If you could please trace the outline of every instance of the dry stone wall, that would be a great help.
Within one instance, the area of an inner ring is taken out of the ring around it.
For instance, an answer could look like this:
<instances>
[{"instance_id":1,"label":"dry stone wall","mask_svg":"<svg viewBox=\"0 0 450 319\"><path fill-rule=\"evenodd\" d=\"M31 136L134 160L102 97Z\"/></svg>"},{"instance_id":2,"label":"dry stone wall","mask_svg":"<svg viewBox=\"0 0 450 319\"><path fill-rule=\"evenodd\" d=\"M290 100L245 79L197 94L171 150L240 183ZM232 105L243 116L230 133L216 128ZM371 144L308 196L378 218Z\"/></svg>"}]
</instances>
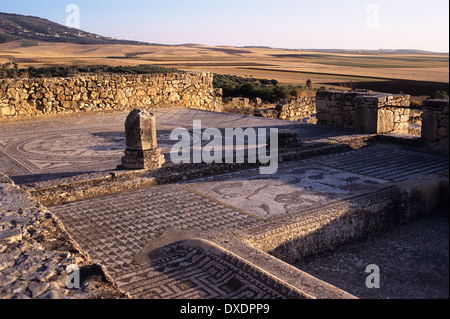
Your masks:
<instances>
[{"instance_id":1,"label":"dry stone wall","mask_svg":"<svg viewBox=\"0 0 450 319\"><path fill-rule=\"evenodd\" d=\"M436 142L440 144L442 148L448 152L449 130L449 100L443 100L435 99L433 100L425 100L423 104L422 125L422 139L429 142Z\"/></svg>"},{"instance_id":2,"label":"dry stone wall","mask_svg":"<svg viewBox=\"0 0 450 319\"><path fill-rule=\"evenodd\" d=\"M222 91L213 88L213 75L208 73L191 74L119 75L68 78L0 80L0 118L7 117L49 115L63 113L110 110L126 110L135 108L160 107L170 105L181 105L187 107L215 111L221 111L222 103Z\"/></svg>"},{"instance_id":3,"label":"dry stone wall","mask_svg":"<svg viewBox=\"0 0 450 319\"><path fill-rule=\"evenodd\" d=\"M333 91L322 90L317 92L316 97L317 116L318 124L354 129L360 132L378 134L392 132L408 133L410 121L410 95L394 95L381 93Z\"/></svg>"},{"instance_id":4,"label":"dry stone wall","mask_svg":"<svg viewBox=\"0 0 450 319\"><path fill-rule=\"evenodd\" d=\"M285 120L292 120L296 121L306 119L310 119L315 118L316 114L316 103L315 98L303 97L293 98L283 100L275 107L279 112L278 118Z\"/></svg>"},{"instance_id":5,"label":"dry stone wall","mask_svg":"<svg viewBox=\"0 0 450 319\"><path fill-rule=\"evenodd\" d=\"M311 123L315 123L316 113L316 106L314 97L300 97L296 98L290 98L281 100L278 104L263 108L263 105L256 105L253 110L253 115L262 117L271 118L294 121L301 121Z\"/></svg>"}]
</instances>

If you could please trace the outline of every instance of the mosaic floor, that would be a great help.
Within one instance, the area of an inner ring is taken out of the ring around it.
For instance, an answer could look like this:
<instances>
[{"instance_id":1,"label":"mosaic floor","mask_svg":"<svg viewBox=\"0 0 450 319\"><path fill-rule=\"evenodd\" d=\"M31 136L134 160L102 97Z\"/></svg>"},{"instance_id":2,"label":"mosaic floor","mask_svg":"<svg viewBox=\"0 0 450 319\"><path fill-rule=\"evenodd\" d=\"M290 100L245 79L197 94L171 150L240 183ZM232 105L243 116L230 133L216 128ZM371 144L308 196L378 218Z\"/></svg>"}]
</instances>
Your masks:
<instances>
[{"instance_id":1,"label":"mosaic floor","mask_svg":"<svg viewBox=\"0 0 450 319\"><path fill-rule=\"evenodd\" d=\"M125 148L124 124L128 113L116 113L110 114L94 115L31 121L24 122L0 123L0 166L5 174L11 177L19 184L31 183L45 179L54 179L81 174L115 169L120 164ZM192 129L194 120L200 120L204 129L210 127L222 129L226 128L269 127L292 127L294 122L229 114L211 112L182 108L156 110L158 145L167 156L171 148L177 141L170 141L170 133L175 128L183 128ZM349 132L306 124L296 124L295 129L301 133L303 141L332 138L340 134L349 134Z\"/></svg>"},{"instance_id":2,"label":"mosaic floor","mask_svg":"<svg viewBox=\"0 0 450 319\"><path fill-rule=\"evenodd\" d=\"M448 157L441 157L402 149L372 146L351 151L280 164L278 172L273 175L259 175L259 168L198 179L181 183L144 188L80 201L49 208L57 215L80 246L87 250L94 262L104 265L121 288L127 291L135 298L167 299L172 298L257 298L302 298L298 291L288 289L274 278L226 251L219 252L190 244L184 239L168 242L153 251L147 250L153 243L161 239L168 230L196 235L200 231L231 230L246 234L260 241L281 230L288 232L299 225L306 228L326 217L341 213L350 205L367 205L384 201L391 189L374 192L374 188L381 184L403 181L414 176L433 173L448 169ZM120 162L125 147L124 122L128 112L99 116L85 116L15 123L0 123L0 168L18 184L22 184L92 172L115 169ZM176 127L192 128L193 120L202 120L209 127L223 128L244 127L284 127L293 129L292 122L184 109L157 110L158 145L167 153L174 142L169 139L170 131ZM332 128L297 123L295 127L305 143L320 143L327 140L337 140L349 132Z\"/></svg>"},{"instance_id":3,"label":"mosaic floor","mask_svg":"<svg viewBox=\"0 0 450 319\"><path fill-rule=\"evenodd\" d=\"M392 151L376 147L336 155L335 161L329 156L281 165L279 172L271 177L258 175L258 169L222 175L174 185L164 185L96 198L51 208L80 245L88 250L94 261L105 265L121 287L129 291L135 298L223 298L253 296L272 298L284 297L265 284L254 282L243 272L222 259L192 247L183 249L170 246L163 248L175 252L173 256L169 252L167 259L145 264L136 263L136 259L143 251L148 243L162 235L168 228L183 231L234 229L250 234L262 241L268 233L282 229L286 231L303 223L305 227L327 215L338 214L352 202L362 207L369 202L383 202L387 196L382 192L373 193L371 186L390 182L382 176L402 180L420 174L440 171L449 161L440 157L427 157L427 161L418 153L407 151ZM385 171L376 170L380 162L370 160L383 155L387 156L390 151L391 156L384 161ZM411 170L399 166L406 163Z\"/></svg>"},{"instance_id":4,"label":"mosaic floor","mask_svg":"<svg viewBox=\"0 0 450 319\"><path fill-rule=\"evenodd\" d=\"M117 284L132 295L138 298L165 299L284 299L288 298L297 299L302 298L301 294L294 290L288 289L274 278L264 274L259 270L233 255L225 252L219 254L197 247L190 246L183 242L177 242L161 248L166 255L162 258L153 261L148 265L141 265L135 264L114 272Z\"/></svg>"},{"instance_id":5,"label":"mosaic floor","mask_svg":"<svg viewBox=\"0 0 450 319\"><path fill-rule=\"evenodd\" d=\"M282 285L277 285L267 277L254 279L257 271L245 268L230 256L213 254L198 247L187 247L181 243L174 243L162 248L165 256L147 263L136 262L137 256L141 255L148 243L162 235L165 230L173 228L183 231L228 228L238 228L245 229L258 220L254 217L198 195L178 186L163 186L155 188L150 188L52 208L52 212L57 215L78 243L88 251L95 262L105 265L121 289L128 291L135 298L163 299L174 298L181 299L202 298L258 298L298 298L293 291L279 291Z\"/></svg>"}]
</instances>

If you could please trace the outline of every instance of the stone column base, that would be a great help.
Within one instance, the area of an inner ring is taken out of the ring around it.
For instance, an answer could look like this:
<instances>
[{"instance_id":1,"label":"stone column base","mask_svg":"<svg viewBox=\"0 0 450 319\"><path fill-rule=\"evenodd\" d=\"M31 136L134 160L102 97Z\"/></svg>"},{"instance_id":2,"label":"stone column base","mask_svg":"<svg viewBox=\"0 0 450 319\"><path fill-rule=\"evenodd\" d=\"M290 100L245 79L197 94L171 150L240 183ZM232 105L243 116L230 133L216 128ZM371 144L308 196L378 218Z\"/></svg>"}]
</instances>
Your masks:
<instances>
[{"instance_id":1,"label":"stone column base","mask_svg":"<svg viewBox=\"0 0 450 319\"><path fill-rule=\"evenodd\" d=\"M125 155L122 159L122 164L123 168L128 169L135 169L133 170L141 169L150 170L160 168L165 162L165 158L163 154L162 155L161 150L162 149L158 148L154 150L142 151L136 151L126 150Z\"/></svg>"}]
</instances>

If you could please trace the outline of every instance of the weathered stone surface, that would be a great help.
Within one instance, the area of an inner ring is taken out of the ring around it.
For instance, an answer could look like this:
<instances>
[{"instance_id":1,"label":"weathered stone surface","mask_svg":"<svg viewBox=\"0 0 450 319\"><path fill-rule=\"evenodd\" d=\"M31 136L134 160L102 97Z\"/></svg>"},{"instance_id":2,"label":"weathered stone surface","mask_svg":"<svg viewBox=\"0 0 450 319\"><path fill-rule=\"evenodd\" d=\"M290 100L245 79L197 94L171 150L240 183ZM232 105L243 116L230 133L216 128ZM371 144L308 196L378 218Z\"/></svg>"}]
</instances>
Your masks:
<instances>
[{"instance_id":1,"label":"weathered stone surface","mask_svg":"<svg viewBox=\"0 0 450 319\"><path fill-rule=\"evenodd\" d=\"M156 122L155 117L151 112L144 110L136 109L131 112L127 118L125 126L126 144L125 156L122 159L122 166L127 169L141 169L150 170L160 168L165 162L164 156L161 151L157 146L156 127Z\"/></svg>"},{"instance_id":2,"label":"weathered stone surface","mask_svg":"<svg viewBox=\"0 0 450 319\"><path fill-rule=\"evenodd\" d=\"M422 127L422 139L432 143L436 144L434 147L448 153L449 122L449 100L426 100L423 102Z\"/></svg>"},{"instance_id":3,"label":"weathered stone surface","mask_svg":"<svg viewBox=\"0 0 450 319\"><path fill-rule=\"evenodd\" d=\"M333 106L328 109L328 111L332 114L336 114L334 115L341 114L342 114L342 108L340 107Z\"/></svg>"},{"instance_id":4,"label":"weathered stone surface","mask_svg":"<svg viewBox=\"0 0 450 319\"><path fill-rule=\"evenodd\" d=\"M394 131L394 113L390 111L386 110L380 110L378 113L378 124L377 133L381 133L390 132Z\"/></svg>"},{"instance_id":5,"label":"weathered stone surface","mask_svg":"<svg viewBox=\"0 0 450 319\"><path fill-rule=\"evenodd\" d=\"M422 139L428 140L429 141L433 141L437 140L438 120L437 114L436 114L432 112L424 112L422 116Z\"/></svg>"},{"instance_id":6,"label":"weathered stone surface","mask_svg":"<svg viewBox=\"0 0 450 319\"><path fill-rule=\"evenodd\" d=\"M113 298L124 298L123 293L119 292L112 282L100 281L95 283L90 279L81 283L82 287L74 292L69 291L64 287L67 276L65 269L69 265L76 265L81 269L92 265L89 256L83 251L79 247L68 234L58 220L48 211L12 183L0 184L3 191L0 197L3 204L3 209L0 213L0 299L28 299L32 298L53 299L63 299L72 297L81 298L99 298L106 296ZM5 197L13 198L12 204Z\"/></svg>"},{"instance_id":7,"label":"weathered stone surface","mask_svg":"<svg viewBox=\"0 0 450 319\"><path fill-rule=\"evenodd\" d=\"M13 228L12 228L0 231L0 243L3 244L10 244L21 240L22 238L22 233L20 229L20 228L15 227Z\"/></svg>"},{"instance_id":8,"label":"weathered stone surface","mask_svg":"<svg viewBox=\"0 0 450 319\"><path fill-rule=\"evenodd\" d=\"M442 127L440 127L437 132L437 133L440 138L444 138L449 136L449 128L447 127L448 128Z\"/></svg>"},{"instance_id":9,"label":"weathered stone surface","mask_svg":"<svg viewBox=\"0 0 450 319\"><path fill-rule=\"evenodd\" d=\"M165 158L160 149L154 149L156 150L138 151L132 151L126 150L125 155L122 160L122 165L124 168L137 170L142 169L150 170L155 169L162 167L165 163Z\"/></svg>"},{"instance_id":10,"label":"weathered stone surface","mask_svg":"<svg viewBox=\"0 0 450 319\"><path fill-rule=\"evenodd\" d=\"M50 115L62 113L68 113L111 110L123 110L138 107L146 108L153 107L163 107L169 105L180 105L192 108L214 111L220 111L222 107L222 91L213 88L213 75L208 73L195 73L191 74L175 74L170 76L162 74L114 76L103 76L81 77L76 79L70 78L55 78L42 80L38 79L0 80L0 119L8 117Z\"/></svg>"},{"instance_id":11,"label":"weathered stone surface","mask_svg":"<svg viewBox=\"0 0 450 319\"><path fill-rule=\"evenodd\" d=\"M28 289L30 290L32 299L37 297L47 290L47 288L51 285L48 283L43 283L33 282L28 285Z\"/></svg>"},{"instance_id":12,"label":"weathered stone surface","mask_svg":"<svg viewBox=\"0 0 450 319\"><path fill-rule=\"evenodd\" d=\"M268 118L295 121L301 121L305 123L316 123L316 106L314 97L300 97L296 98L288 98L280 101L276 104L263 103L259 97L251 100L242 98L233 98L231 102L224 107L225 112Z\"/></svg>"},{"instance_id":13,"label":"weathered stone surface","mask_svg":"<svg viewBox=\"0 0 450 319\"><path fill-rule=\"evenodd\" d=\"M333 115L329 113L318 113L317 116L317 118L319 122L319 124L330 123L332 123L333 119Z\"/></svg>"},{"instance_id":14,"label":"weathered stone surface","mask_svg":"<svg viewBox=\"0 0 450 319\"><path fill-rule=\"evenodd\" d=\"M284 149L297 150L301 148L303 144L302 143L300 136L298 132L294 130L284 129L282 129L278 131L278 144L279 148Z\"/></svg>"},{"instance_id":15,"label":"weathered stone surface","mask_svg":"<svg viewBox=\"0 0 450 319\"><path fill-rule=\"evenodd\" d=\"M128 151L143 151L154 150L157 148L156 125L156 120L154 115L150 111L146 110L134 109L129 115L126 120L125 126L126 140L126 146Z\"/></svg>"},{"instance_id":16,"label":"weathered stone surface","mask_svg":"<svg viewBox=\"0 0 450 319\"><path fill-rule=\"evenodd\" d=\"M8 276L0 276L0 287L5 287L14 282L17 279L14 277L10 276L6 275Z\"/></svg>"},{"instance_id":17,"label":"weathered stone surface","mask_svg":"<svg viewBox=\"0 0 450 319\"><path fill-rule=\"evenodd\" d=\"M279 110L278 118L285 120L289 120L294 121L302 120L306 118L312 118L316 116L316 102L315 98L300 97L298 98L292 98L283 100L279 102L276 106L276 110Z\"/></svg>"},{"instance_id":18,"label":"weathered stone surface","mask_svg":"<svg viewBox=\"0 0 450 319\"><path fill-rule=\"evenodd\" d=\"M0 173L0 184L12 184L13 182L9 177L5 175L1 172Z\"/></svg>"},{"instance_id":19,"label":"weathered stone surface","mask_svg":"<svg viewBox=\"0 0 450 319\"><path fill-rule=\"evenodd\" d=\"M324 111L328 111L327 101L325 100L318 100L317 102L316 100L316 105L317 111L321 112Z\"/></svg>"},{"instance_id":20,"label":"weathered stone surface","mask_svg":"<svg viewBox=\"0 0 450 319\"><path fill-rule=\"evenodd\" d=\"M15 115L15 111L14 107L10 106L4 106L0 107L0 116L11 116Z\"/></svg>"},{"instance_id":21,"label":"weathered stone surface","mask_svg":"<svg viewBox=\"0 0 450 319\"><path fill-rule=\"evenodd\" d=\"M35 202L27 192L19 190L12 184L0 184L0 213L7 211L16 210L25 206L30 207L36 204Z\"/></svg>"},{"instance_id":22,"label":"weathered stone surface","mask_svg":"<svg viewBox=\"0 0 450 319\"><path fill-rule=\"evenodd\" d=\"M66 298L66 294L65 291L57 290L50 290L46 292L46 293L41 296L41 299L64 299Z\"/></svg>"},{"instance_id":23,"label":"weathered stone surface","mask_svg":"<svg viewBox=\"0 0 450 319\"><path fill-rule=\"evenodd\" d=\"M348 92L342 91L331 91L321 90L317 92L316 100L317 108L317 117L319 124L347 128L355 129L360 132L372 134L378 134L392 132L406 133L408 130L410 110L406 108L410 105L410 95L394 95L377 93L353 91Z\"/></svg>"},{"instance_id":24,"label":"weathered stone surface","mask_svg":"<svg viewBox=\"0 0 450 319\"><path fill-rule=\"evenodd\" d=\"M14 265L15 264L16 256L12 255L14 254L6 253L2 253L0 256L0 271L10 267Z\"/></svg>"}]
</instances>

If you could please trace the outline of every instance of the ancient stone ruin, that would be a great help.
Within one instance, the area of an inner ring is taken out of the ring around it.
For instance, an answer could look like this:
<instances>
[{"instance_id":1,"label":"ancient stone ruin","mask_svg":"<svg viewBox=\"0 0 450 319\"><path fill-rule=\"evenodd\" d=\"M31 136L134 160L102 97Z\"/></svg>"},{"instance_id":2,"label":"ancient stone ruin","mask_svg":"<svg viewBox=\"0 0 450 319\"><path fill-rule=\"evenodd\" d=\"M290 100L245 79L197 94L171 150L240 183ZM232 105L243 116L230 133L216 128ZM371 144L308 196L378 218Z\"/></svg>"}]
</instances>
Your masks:
<instances>
[{"instance_id":1,"label":"ancient stone ruin","mask_svg":"<svg viewBox=\"0 0 450 319\"><path fill-rule=\"evenodd\" d=\"M423 112L422 139L433 142L438 141L442 141L446 144L448 144L449 132L449 100L443 100L435 99L433 100L428 100L424 101Z\"/></svg>"},{"instance_id":2,"label":"ancient stone ruin","mask_svg":"<svg viewBox=\"0 0 450 319\"><path fill-rule=\"evenodd\" d=\"M397 95L380 93L364 92L356 92L334 91L322 90L317 92L316 103L318 124L353 129L364 133L379 134L396 131L406 133L408 129L410 110L410 95Z\"/></svg>"},{"instance_id":3,"label":"ancient stone ruin","mask_svg":"<svg viewBox=\"0 0 450 319\"><path fill-rule=\"evenodd\" d=\"M286 101L253 117L217 112L211 76L170 76L107 78L0 81L0 299L33 298L244 299L333 299L372 298L377 291L366 289L367 267L373 263L383 267L382 284L401 297L448 298L448 287L437 285L448 272L441 271L448 261L448 246L437 244L440 235L448 240L448 99L424 102L422 136L403 136L409 121L409 96L363 92L320 91L316 98L301 98ZM189 140L197 139L200 151L209 145L192 128L195 120L220 133L229 129L278 128L277 172L269 176L260 175L260 163L189 163L164 165L174 144L168 132L183 127L189 134ZM407 227L410 240L388 238L383 231ZM67 281L74 266L81 272L80 288L69 288ZM60 116L25 122L20 117L85 112L83 116ZM349 275L336 282L336 266L341 262L350 268ZM299 120L317 113L318 126ZM409 228L409 221L426 220L419 228ZM344 254L338 249L350 243L351 254ZM164 100L173 102L176 108L161 107ZM118 112L89 112L111 109ZM388 246L389 256L384 249L372 247ZM327 253L325 263L319 257ZM435 215L442 209L445 215Z\"/></svg>"},{"instance_id":4,"label":"ancient stone ruin","mask_svg":"<svg viewBox=\"0 0 450 319\"><path fill-rule=\"evenodd\" d=\"M0 117L16 117L48 115L67 113L90 112L109 110L131 110L137 107L147 108L152 107L158 108L176 105L205 110L220 111L222 106L222 93L220 89L213 89L213 75L208 73L195 73L191 74L161 74L96 76L69 78L32 79L0 79Z\"/></svg>"},{"instance_id":5,"label":"ancient stone ruin","mask_svg":"<svg viewBox=\"0 0 450 319\"><path fill-rule=\"evenodd\" d=\"M128 116L125 124L126 142L126 146L125 155L122 159L122 166L127 169L142 169L149 170L159 168L166 162L163 154L161 154L161 149L157 147L156 126L155 116L147 110L134 109Z\"/></svg>"}]
</instances>

